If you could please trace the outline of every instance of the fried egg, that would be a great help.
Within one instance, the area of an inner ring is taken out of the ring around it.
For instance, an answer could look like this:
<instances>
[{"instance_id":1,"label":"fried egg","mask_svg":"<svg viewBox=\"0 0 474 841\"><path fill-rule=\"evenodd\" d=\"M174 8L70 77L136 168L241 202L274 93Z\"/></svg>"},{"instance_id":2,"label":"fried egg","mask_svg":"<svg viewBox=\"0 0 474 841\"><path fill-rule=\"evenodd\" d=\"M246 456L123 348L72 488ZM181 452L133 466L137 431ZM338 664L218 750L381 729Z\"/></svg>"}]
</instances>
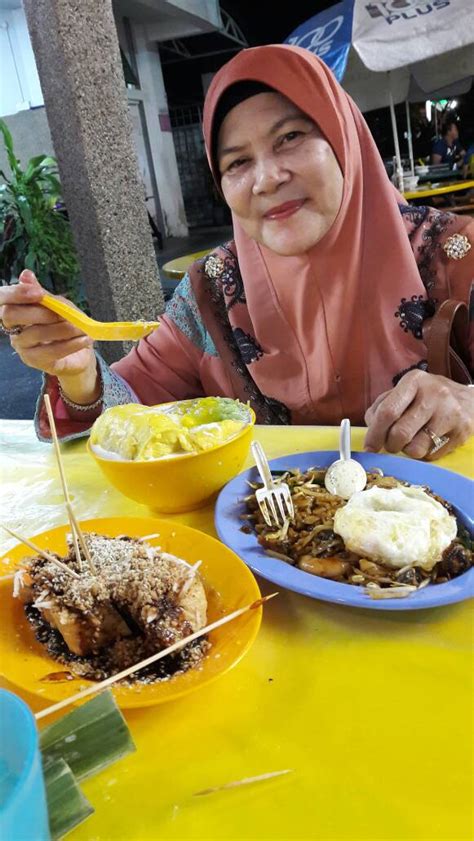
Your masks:
<instances>
[{"instance_id":1,"label":"fried egg","mask_svg":"<svg viewBox=\"0 0 474 841\"><path fill-rule=\"evenodd\" d=\"M447 509L420 487L400 485L389 489L376 486L353 495L346 505L336 511L334 522L334 532L341 536L348 550L368 559L395 568L418 566L429 572L441 558L443 551L452 543L457 533L457 522Z\"/></svg>"}]
</instances>

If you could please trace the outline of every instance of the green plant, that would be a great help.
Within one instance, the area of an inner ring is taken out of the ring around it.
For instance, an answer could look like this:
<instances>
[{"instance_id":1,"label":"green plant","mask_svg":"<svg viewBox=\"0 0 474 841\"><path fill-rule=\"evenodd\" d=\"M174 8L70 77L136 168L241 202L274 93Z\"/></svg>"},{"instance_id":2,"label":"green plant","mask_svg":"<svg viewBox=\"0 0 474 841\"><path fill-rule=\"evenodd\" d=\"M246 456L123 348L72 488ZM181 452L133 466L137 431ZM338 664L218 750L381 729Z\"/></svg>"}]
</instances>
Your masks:
<instances>
[{"instance_id":1,"label":"green plant","mask_svg":"<svg viewBox=\"0 0 474 841\"><path fill-rule=\"evenodd\" d=\"M5 122L0 119L0 128L11 172L10 178L0 170L4 183L0 184L0 281L7 284L14 283L24 268L31 269L44 287L57 294L64 294L79 305L83 304L79 281L79 265L68 218L61 200L61 188L55 159L44 154L31 158L25 170L20 166L20 162L15 155L12 136Z\"/></svg>"}]
</instances>

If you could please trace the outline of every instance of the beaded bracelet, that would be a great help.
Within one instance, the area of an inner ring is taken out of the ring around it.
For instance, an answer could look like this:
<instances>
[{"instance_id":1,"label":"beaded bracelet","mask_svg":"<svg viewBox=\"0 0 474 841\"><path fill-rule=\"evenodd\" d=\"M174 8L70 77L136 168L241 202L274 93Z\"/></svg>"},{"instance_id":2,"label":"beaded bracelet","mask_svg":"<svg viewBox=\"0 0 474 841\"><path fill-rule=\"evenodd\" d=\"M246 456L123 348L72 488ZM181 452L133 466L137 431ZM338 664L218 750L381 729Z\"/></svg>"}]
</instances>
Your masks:
<instances>
[{"instance_id":1,"label":"beaded bracelet","mask_svg":"<svg viewBox=\"0 0 474 841\"><path fill-rule=\"evenodd\" d=\"M89 404L79 404L73 401L65 395L62 389L60 382L58 380L58 385L59 395L66 406L78 412L86 412L91 411L99 407L103 402L103 389L101 389L101 392L98 398L93 402Z\"/></svg>"}]
</instances>

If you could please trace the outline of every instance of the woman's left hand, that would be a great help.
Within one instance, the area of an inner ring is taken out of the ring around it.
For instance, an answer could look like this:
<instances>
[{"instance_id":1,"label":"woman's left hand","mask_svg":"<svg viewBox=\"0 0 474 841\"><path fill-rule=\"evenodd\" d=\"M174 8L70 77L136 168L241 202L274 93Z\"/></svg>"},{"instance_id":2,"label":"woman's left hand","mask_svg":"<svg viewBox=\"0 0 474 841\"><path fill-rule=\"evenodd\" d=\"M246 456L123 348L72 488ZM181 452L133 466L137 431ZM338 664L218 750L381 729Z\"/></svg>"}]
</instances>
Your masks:
<instances>
[{"instance_id":1,"label":"woman's left hand","mask_svg":"<svg viewBox=\"0 0 474 841\"><path fill-rule=\"evenodd\" d=\"M380 395L366 412L365 419L368 429L364 445L366 450L377 452L382 449L392 453L403 451L413 458L425 458L434 459L444 456L466 441L474 432L474 389L454 382L444 377L417 370L407 373L394 388ZM433 441L430 432L439 437L447 436L449 440L443 447L432 453Z\"/></svg>"}]
</instances>

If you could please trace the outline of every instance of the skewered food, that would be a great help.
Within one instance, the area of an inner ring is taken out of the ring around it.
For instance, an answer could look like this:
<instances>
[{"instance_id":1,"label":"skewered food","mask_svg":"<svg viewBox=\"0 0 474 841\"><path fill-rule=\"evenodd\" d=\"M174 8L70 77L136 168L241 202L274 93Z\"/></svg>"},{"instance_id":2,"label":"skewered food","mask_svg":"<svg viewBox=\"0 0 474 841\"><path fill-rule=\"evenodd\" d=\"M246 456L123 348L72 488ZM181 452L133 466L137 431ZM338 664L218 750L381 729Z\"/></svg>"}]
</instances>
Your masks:
<instances>
[{"instance_id":1,"label":"skewered food","mask_svg":"<svg viewBox=\"0 0 474 841\"><path fill-rule=\"evenodd\" d=\"M15 576L13 593L24 602L26 615L35 629L38 638L56 660L68 666L75 674L97 680L107 677L204 627L207 619L207 598L198 570L181 559L162 551L143 540L123 536L113 538L91 533L84 533L84 539L95 570L80 568L70 539L68 556L61 559L68 569L81 574L73 577L60 567L40 556L30 558ZM160 671L145 671L137 676L139 680L155 680L186 669L200 662L209 644L203 639L181 649L169 662L158 664Z\"/></svg>"}]
</instances>

